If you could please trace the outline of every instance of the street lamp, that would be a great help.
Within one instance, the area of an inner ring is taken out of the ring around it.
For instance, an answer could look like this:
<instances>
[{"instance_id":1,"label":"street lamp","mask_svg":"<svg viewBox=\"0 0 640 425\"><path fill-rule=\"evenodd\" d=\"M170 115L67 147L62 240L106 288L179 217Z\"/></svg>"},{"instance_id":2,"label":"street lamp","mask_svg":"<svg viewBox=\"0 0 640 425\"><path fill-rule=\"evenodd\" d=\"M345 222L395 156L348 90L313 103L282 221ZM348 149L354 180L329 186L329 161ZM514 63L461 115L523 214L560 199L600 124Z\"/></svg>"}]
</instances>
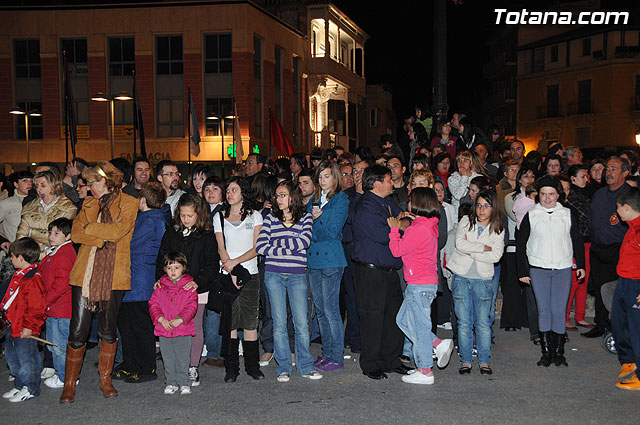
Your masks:
<instances>
[{"instance_id":1,"label":"street lamp","mask_svg":"<svg viewBox=\"0 0 640 425\"><path fill-rule=\"evenodd\" d=\"M36 110L27 111L19 107L15 107L9 111L10 114L15 115L23 115L25 122L25 135L27 152L27 168L29 168L30 160L30 148L29 125L29 117L41 117L42 113Z\"/></svg>"},{"instance_id":2,"label":"street lamp","mask_svg":"<svg viewBox=\"0 0 640 425\"><path fill-rule=\"evenodd\" d=\"M640 130L639 132L635 134L635 140L638 146L640 146Z\"/></svg>"},{"instance_id":3,"label":"street lamp","mask_svg":"<svg viewBox=\"0 0 640 425\"><path fill-rule=\"evenodd\" d=\"M114 158L114 138L115 134L114 113L114 100L121 101L129 101L134 99L128 94L124 91L122 91L114 96L109 96L102 92L98 92L93 96L91 98L92 101L101 102L109 102L110 108L111 139L111 158Z\"/></svg>"}]
</instances>

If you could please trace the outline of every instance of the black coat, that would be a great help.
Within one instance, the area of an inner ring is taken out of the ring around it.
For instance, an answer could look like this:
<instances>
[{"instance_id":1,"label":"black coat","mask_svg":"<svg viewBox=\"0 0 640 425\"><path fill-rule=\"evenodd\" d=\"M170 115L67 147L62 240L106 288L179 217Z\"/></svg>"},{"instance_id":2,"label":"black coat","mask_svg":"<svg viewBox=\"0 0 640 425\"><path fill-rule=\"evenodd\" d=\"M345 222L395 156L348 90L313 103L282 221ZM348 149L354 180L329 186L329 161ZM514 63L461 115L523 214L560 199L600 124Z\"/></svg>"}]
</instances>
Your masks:
<instances>
[{"instance_id":1,"label":"black coat","mask_svg":"<svg viewBox=\"0 0 640 425\"><path fill-rule=\"evenodd\" d=\"M217 242L213 231L205 231L207 232L196 231L185 237L175 226L167 229L163 236L156 263L156 280L165 274L162 260L164 255L170 252L182 252L187 257L188 265L186 273L192 276L198 287L196 292L201 293L209 291L217 282L219 272L220 268Z\"/></svg>"}]
</instances>

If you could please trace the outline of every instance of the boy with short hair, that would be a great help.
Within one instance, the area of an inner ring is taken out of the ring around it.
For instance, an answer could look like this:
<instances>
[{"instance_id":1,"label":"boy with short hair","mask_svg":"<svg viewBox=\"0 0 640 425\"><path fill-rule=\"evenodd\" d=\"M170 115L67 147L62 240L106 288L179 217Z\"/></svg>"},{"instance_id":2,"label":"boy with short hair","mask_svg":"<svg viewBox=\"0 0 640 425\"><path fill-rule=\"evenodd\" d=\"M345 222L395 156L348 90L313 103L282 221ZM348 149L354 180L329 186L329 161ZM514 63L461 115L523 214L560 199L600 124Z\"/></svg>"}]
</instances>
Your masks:
<instances>
[{"instance_id":1,"label":"boy with short hair","mask_svg":"<svg viewBox=\"0 0 640 425\"><path fill-rule=\"evenodd\" d=\"M616 346L618 358L622 366L618 376L621 382L615 383L617 387L628 390L640 390L640 369L636 366L640 365L640 189L632 187L620 193L617 199L617 215L630 226L625 236L620 249L620 259L617 266L618 282L614 295L610 315L610 322Z\"/></svg>"},{"instance_id":2,"label":"boy with short hair","mask_svg":"<svg viewBox=\"0 0 640 425\"><path fill-rule=\"evenodd\" d=\"M40 253L40 248L37 242L30 238L26 237L17 240L10 245L9 250L14 267L18 270L13 276L7 291L0 306L6 313L7 318L11 323L11 329L6 342L6 358L11 375L15 376L14 389L3 394L3 398L7 399L11 402L21 402L39 396L40 390L41 359L38 350L37 342L30 336L39 334L45 319L45 287L40 275L37 270L37 263Z\"/></svg>"},{"instance_id":3,"label":"boy with short hair","mask_svg":"<svg viewBox=\"0 0 640 425\"><path fill-rule=\"evenodd\" d=\"M123 298L117 324L122 341L123 361L114 372L114 379L123 379L128 383L141 383L157 379L156 368L156 350L154 330L155 325L151 320L148 302L153 292L153 286L155 282L155 262L165 230L171 218L171 208L166 202L167 194L159 182L149 182L143 185L139 193L139 209L130 246L131 260L131 288Z\"/></svg>"},{"instance_id":4,"label":"boy with short hair","mask_svg":"<svg viewBox=\"0 0 640 425\"><path fill-rule=\"evenodd\" d=\"M51 222L48 226L48 239L49 245L45 250L45 256L41 262L39 271L46 289L46 332L47 338L58 346L47 346L53 357L53 363L56 374L45 380L44 384L50 388L64 388L66 353L72 307L71 287L69 283L70 274L76 259L76 252L73 247L71 237L72 220L62 217Z\"/></svg>"}]
</instances>

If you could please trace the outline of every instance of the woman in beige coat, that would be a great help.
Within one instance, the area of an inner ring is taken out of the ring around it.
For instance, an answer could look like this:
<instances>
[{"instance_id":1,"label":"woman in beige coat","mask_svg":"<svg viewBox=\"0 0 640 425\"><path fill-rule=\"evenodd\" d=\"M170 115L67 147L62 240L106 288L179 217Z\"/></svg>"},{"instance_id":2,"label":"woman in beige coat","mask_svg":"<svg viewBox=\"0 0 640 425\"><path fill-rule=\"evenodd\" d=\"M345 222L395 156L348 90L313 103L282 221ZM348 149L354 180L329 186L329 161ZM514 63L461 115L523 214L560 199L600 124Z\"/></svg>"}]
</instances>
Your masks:
<instances>
[{"instance_id":1,"label":"woman in beige coat","mask_svg":"<svg viewBox=\"0 0 640 425\"><path fill-rule=\"evenodd\" d=\"M16 240L25 237L30 237L36 241L39 245L41 250L40 259L44 258L44 251L48 244L48 224L55 220L62 217L72 219L76 216L76 207L64 194L64 190L60 174L54 171L48 170L37 173L33 179L34 187L39 197L25 205L21 213L21 220L16 235Z\"/></svg>"}]
</instances>

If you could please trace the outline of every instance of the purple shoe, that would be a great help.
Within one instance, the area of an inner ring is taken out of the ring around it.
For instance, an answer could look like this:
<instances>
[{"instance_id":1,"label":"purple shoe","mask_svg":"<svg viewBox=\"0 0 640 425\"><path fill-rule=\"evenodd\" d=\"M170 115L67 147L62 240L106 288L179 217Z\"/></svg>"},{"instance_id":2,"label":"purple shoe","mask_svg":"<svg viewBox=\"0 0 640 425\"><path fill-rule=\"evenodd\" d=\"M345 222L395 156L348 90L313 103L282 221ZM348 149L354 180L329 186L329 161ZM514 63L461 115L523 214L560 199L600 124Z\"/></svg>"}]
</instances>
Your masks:
<instances>
[{"instance_id":1,"label":"purple shoe","mask_svg":"<svg viewBox=\"0 0 640 425\"><path fill-rule=\"evenodd\" d=\"M314 367L319 368L317 367L323 364L328 361L329 361L327 358L319 357L314 361Z\"/></svg>"},{"instance_id":2,"label":"purple shoe","mask_svg":"<svg viewBox=\"0 0 640 425\"><path fill-rule=\"evenodd\" d=\"M331 361L327 360L327 361L317 366L316 365L316 369L319 369L323 371L331 371L340 370L344 368L345 367L341 364L335 363Z\"/></svg>"}]
</instances>

